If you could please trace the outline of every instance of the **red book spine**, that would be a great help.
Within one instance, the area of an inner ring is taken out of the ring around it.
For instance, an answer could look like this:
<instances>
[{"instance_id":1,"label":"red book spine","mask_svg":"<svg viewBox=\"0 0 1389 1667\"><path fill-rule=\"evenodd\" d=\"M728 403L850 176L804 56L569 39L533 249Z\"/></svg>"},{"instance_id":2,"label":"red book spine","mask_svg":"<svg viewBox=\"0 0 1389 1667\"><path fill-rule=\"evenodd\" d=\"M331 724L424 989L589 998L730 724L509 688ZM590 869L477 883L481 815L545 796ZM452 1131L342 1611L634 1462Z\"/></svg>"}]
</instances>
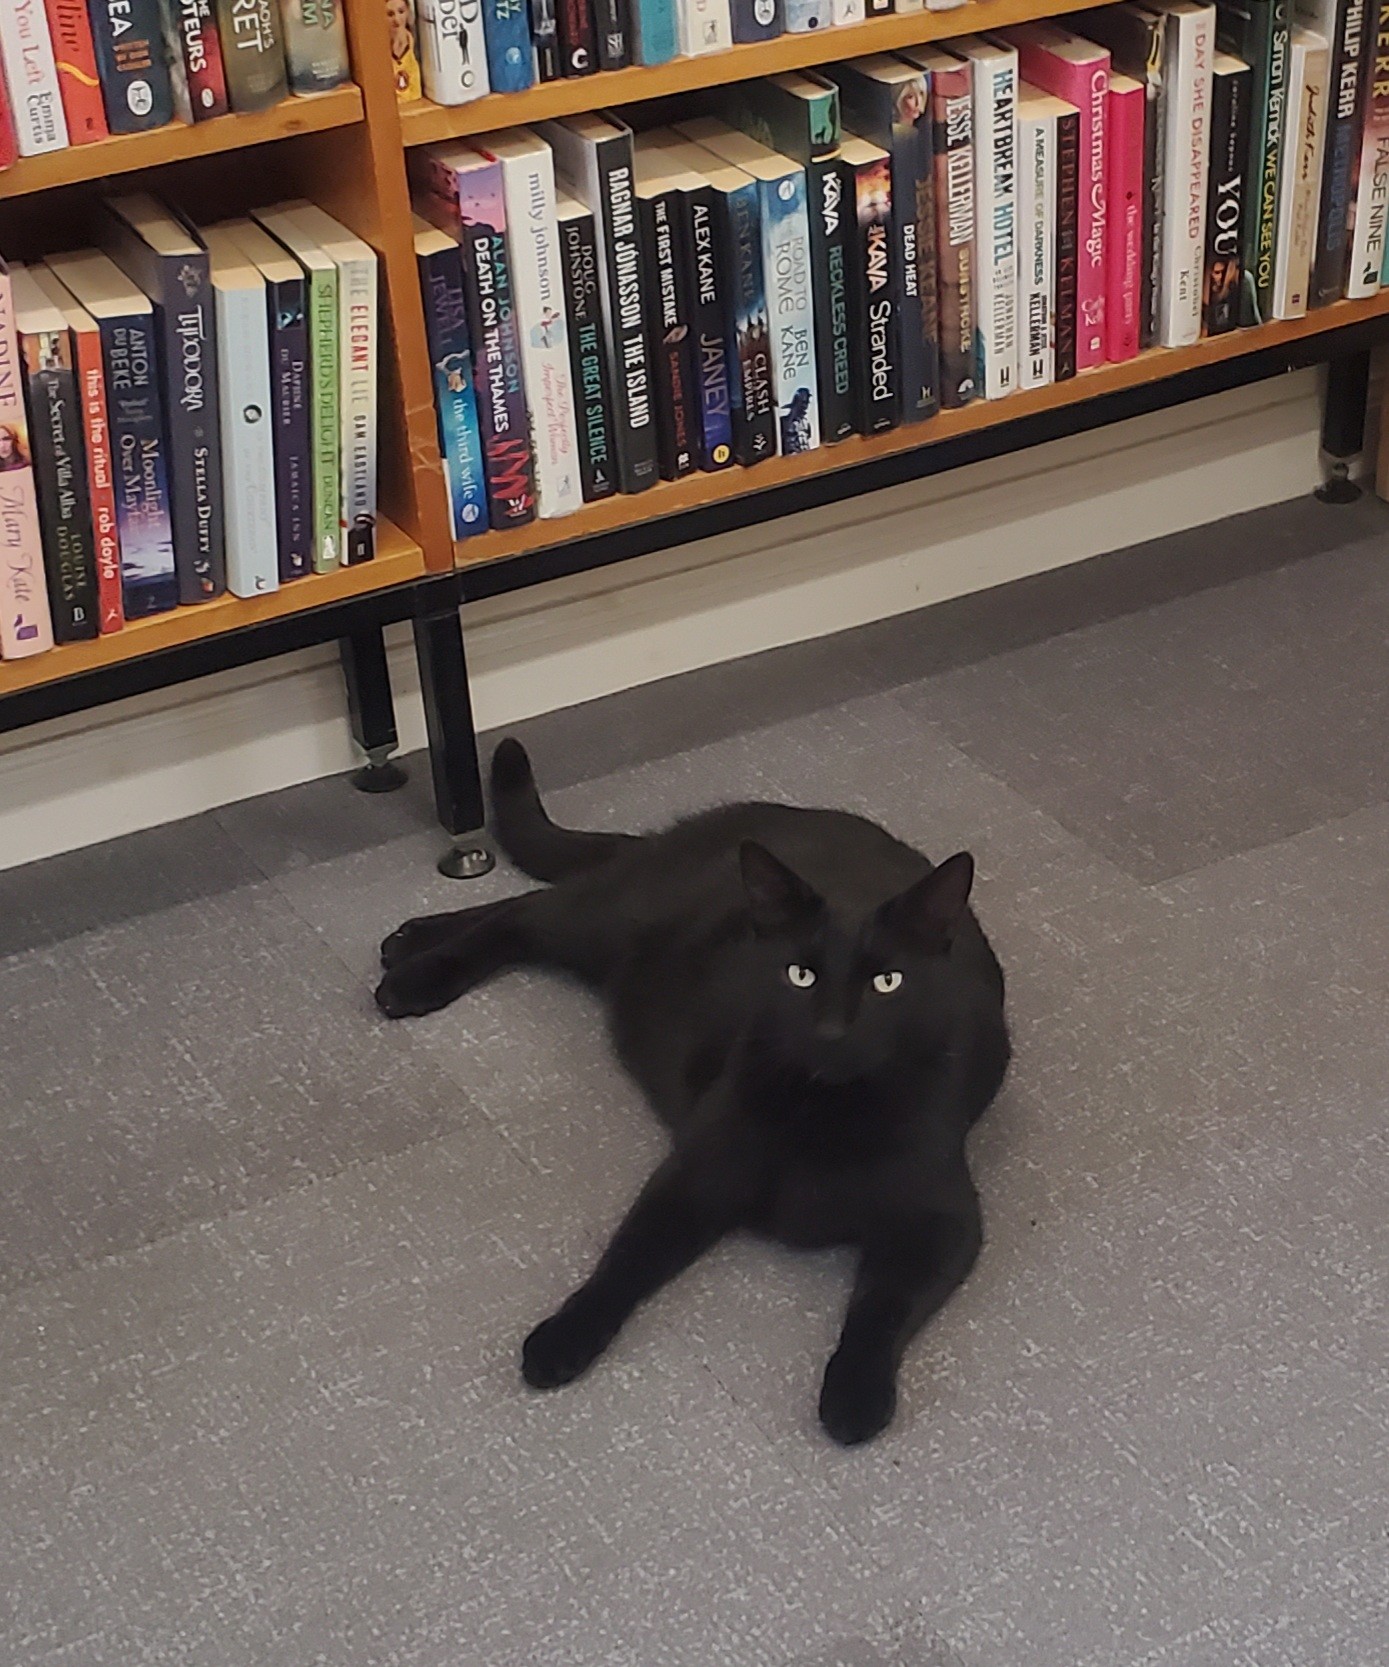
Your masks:
<instances>
[{"instance_id":1,"label":"red book spine","mask_svg":"<svg viewBox=\"0 0 1389 1667\"><path fill-rule=\"evenodd\" d=\"M96 329L73 330L77 374L83 412L89 492L98 584L98 613L100 634L105 635L121 629L124 623L120 556L113 467L100 336Z\"/></svg>"},{"instance_id":2,"label":"red book spine","mask_svg":"<svg viewBox=\"0 0 1389 1667\"><path fill-rule=\"evenodd\" d=\"M4 75L0 70L0 170L9 169L18 158L17 143Z\"/></svg>"},{"instance_id":3,"label":"red book spine","mask_svg":"<svg viewBox=\"0 0 1389 1667\"><path fill-rule=\"evenodd\" d=\"M1144 125L1146 90L1128 77L1115 77L1108 94L1108 131L1106 197L1106 358L1114 364L1136 357L1140 347L1144 180Z\"/></svg>"},{"instance_id":4,"label":"red book spine","mask_svg":"<svg viewBox=\"0 0 1389 1667\"><path fill-rule=\"evenodd\" d=\"M185 72L191 112L195 122L210 119L229 113L230 103L219 29L213 13L212 0L175 0L175 13Z\"/></svg>"},{"instance_id":5,"label":"red book spine","mask_svg":"<svg viewBox=\"0 0 1389 1667\"><path fill-rule=\"evenodd\" d=\"M98 73L92 32L86 0L45 0L63 107L71 145L82 145L106 138L109 132Z\"/></svg>"}]
</instances>

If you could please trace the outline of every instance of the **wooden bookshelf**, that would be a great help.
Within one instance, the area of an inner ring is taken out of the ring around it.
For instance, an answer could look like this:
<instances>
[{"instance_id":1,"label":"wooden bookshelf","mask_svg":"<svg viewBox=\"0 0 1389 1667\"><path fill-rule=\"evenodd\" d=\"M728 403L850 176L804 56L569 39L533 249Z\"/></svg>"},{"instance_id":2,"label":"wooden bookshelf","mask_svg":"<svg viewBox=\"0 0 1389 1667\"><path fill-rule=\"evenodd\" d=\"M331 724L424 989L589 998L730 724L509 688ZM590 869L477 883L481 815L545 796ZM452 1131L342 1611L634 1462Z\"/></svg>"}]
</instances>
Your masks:
<instances>
[{"instance_id":1,"label":"wooden bookshelf","mask_svg":"<svg viewBox=\"0 0 1389 1667\"><path fill-rule=\"evenodd\" d=\"M51 189L164 166L172 163L348 126L364 120L362 92L353 84L324 93L288 99L266 111L252 114L230 115L193 125L174 123L147 133L111 137L101 141L19 160L13 168L0 173L0 201Z\"/></svg>"},{"instance_id":2,"label":"wooden bookshelf","mask_svg":"<svg viewBox=\"0 0 1389 1667\"><path fill-rule=\"evenodd\" d=\"M918 11L810 33L787 34L767 42L739 45L722 52L536 85L522 93L491 95L457 107L442 107L424 99L400 111L404 142L407 147L600 108L615 107L871 54L1092 8L1098 0L970 0L948 11Z\"/></svg>"},{"instance_id":3,"label":"wooden bookshelf","mask_svg":"<svg viewBox=\"0 0 1389 1667\"><path fill-rule=\"evenodd\" d=\"M372 562L298 579L265 596L244 599L225 594L203 605L176 608L166 613L127 623L120 631L86 642L67 644L28 659L0 661L0 698L49 682L111 667L125 661L344 601L373 591L410 583L425 575L424 555L416 543L387 521L378 524L378 553Z\"/></svg>"}]
</instances>

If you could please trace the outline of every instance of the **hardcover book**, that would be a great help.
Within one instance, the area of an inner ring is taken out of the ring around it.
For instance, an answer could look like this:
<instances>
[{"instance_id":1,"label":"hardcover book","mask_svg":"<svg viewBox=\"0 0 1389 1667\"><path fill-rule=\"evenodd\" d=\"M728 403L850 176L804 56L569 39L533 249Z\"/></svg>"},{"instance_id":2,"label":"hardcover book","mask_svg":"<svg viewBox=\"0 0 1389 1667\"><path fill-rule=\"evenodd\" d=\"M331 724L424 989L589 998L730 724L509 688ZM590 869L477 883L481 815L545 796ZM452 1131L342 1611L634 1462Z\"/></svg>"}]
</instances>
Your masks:
<instances>
[{"instance_id":1,"label":"hardcover book","mask_svg":"<svg viewBox=\"0 0 1389 1667\"><path fill-rule=\"evenodd\" d=\"M1113 364L1134 358L1140 350L1143 320L1144 224L1145 186L1144 174L1146 94L1143 85L1127 75L1112 72L1109 79L1106 202L1106 359Z\"/></svg>"},{"instance_id":2,"label":"hardcover book","mask_svg":"<svg viewBox=\"0 0 1389 1667\"><path fill-rule=\"evenodd\" d=\"M970 64L974 99L975 170L975 223L980 230L977 269L978 355L981 383L986 399L1002 398L1016 389L1018 377L1016 199L1016 93L1018 78L1018 53L1012 46L964 36L949 44L949 50Z\"/></svg>"},{"instance_id":3,"label":"hardcover book","mask_svg":"<svg viewBox=\"0 0 1389 1667\"><path fill-rule=\"evenodd\" d=\"M198 122L229 113L230 102L220 36L213 8L214 0L164 0L167 51L175 102L182 120Z\"/></svg>"},{"instance_id":4,"label":"hardcover book","mask_svg":"<svg viewBox=\"0 0 1389 1667\"><path fill-rule=\"evenodd\" d=\"M32 156L67 147L69 138L53 47L43 0L7 0L0 8L0 78L7 82L12 123L20 156Z\"/></svg>"},{"instance_id":5,"label":"hardcover book","mask_svg":"<svg viewBox=\"0 0 1389 1667\"><path fill-rule=\"evenodd\" d=\"M1243 189L1245 208L1241 257L1242 283L1240 324L1251 325L1271 319L1277 233L1277 218L1289 56L1289 20L1287 0L1221 0L1217 12L1217 42L1219 47L1252 66L1250 142Z\"/></svg>"},{"instance_id":6,"label":"hardcover book","mask_svg":"<svg viewBox=\"0 0 1389 1667\"><path fill-rule=\"evenodd\" d=\"M489 90L488 64L480 0L416 0L418 28L417 41L424 94L435 103L455 107L485 95Z\"/></svg>"},{"instance_id":7,"label":"hardcover book","mask_svg":"<svg viewBox=\"0 0 1389 1667\"><path fill-rule=\"evenodd\" d=\"M6 556L0 567L0 658L17 659L44 652L54 646L24 395L22 363L15 324L11 273L0 260L0 545Z\"/></svg>"},{"instance_id":8,"label":"hardcover book","mask_svg":"<svg viewBox=\"0 0 1389 1667\"><path fill-rule=\"evenodd\" d=\"M1213 62L1211 167L1207 215L1203 315L1204 331L1209 335L1224 334L1239 324L1244 210L1243 196L1250 135L1251 68L1241 60L1227 53L1217 53Z\"/></svg>"},{"instance_id":9,"label":"hardcover book","mask_svg":"<svg viewBox=\"0 0 1389 1667\"><path fill-rule=\"evenodd\" d=\"M313 572L315 551L312 388L308 283L304 269L277 240L252 220L235 220L226 225L246 258L257 268L264 282L270 361L278 565L280 581L288 582Z\"/></svg>"},{"instance_id":10,"label":"hardcover book","mask_svg":"<svg viewBox=\"0 0 1389 1667\"><path fill-rule=\"evenodd\" d=\"M490 85L493 91L502 93L523 91L533 85L536 75L530 25L530 11L526 0L482 0L483 24Z\"/></svg>"},{"instance_id":11,"label":"hardcover book","mask_svg":"<svg viewBox=\"0 0 1389 1667\"><path fill-rule=\"evenodd\" d=\"M414 243L423 296L441 453L453 538L460 539L487 530L488 524L485 469L473 378L462 255L456 240L416 215Z\"/></svg>"},{"instance_id":12,"label":"hardcover book","mask_svg":"<svg viewBox=\"0 0 1389 1667\"><path fill-rule=\"evenodd\" d=\"M219 33L231 108L237 112L253 112L271 107L287 97L288 88L283 37L277 0L217 0Z\"/></svg>"},{"instance_id":13,"label":"hardcover book","mask_svg":"<svg viewBox=\"0 0 1389 1667\"><path fill-rule=\"evenodd\" d=\"M100 88L92 28L86 0L46 0L48 23L69 142L75 146L107 138L109 132Z\"/></svg>"},{"instance_id":14,"label":"hardcover book","mask_svg":"<svg viewBox=\"0 0 1389 1667\"><path fill-rule=\"evenodd\" d=\"M855 423L859 433L867 435L888 431L900 423L900 375L895 350L898 333L895 328L890 254L892 235L890 156L884 148L850 135L841 146L841 163L856 230L856 245L850 265L850 313L855 335L854 369Z\"/></svg>"},{"instance_id":15,"label":"hardcover book","mask_svg":"<svg viewBox=\"0 0 1389 1667\"><path fill-rule=\"evenodd\" d=\"M124 612L128 620L163 612L178 604L180 587L175 561L164 422L157 364L157 337L153 304L106 255L91 251L52 257L48 266L97 323L101 336L117 513Z\"/></svg>"},{"instance_id":16,"label":"hardcover book","mask_svg":"<svg viewBox=\"0 0 1389 1667\"><path fill-rule=\"evenodd\" d=\"M289 86L296 95L306 95L333 89L347 81L349 73L348 44L341 0L280 0Z\"/></svg>"},{"instance_id":17,"label":"hardcover book","mask_svg":"<svg viewBox=\"0 0 1389 1667\"><path fill-rule=\"evenodd\" d=\"M559 191L556 210L564 281L566 318L576 410L581 479L585 502L593 502L612 495L618 488L613 429L612 398L604 336L599 279L600 259L593 213L576 200Z\"/></svg>"}]
</instances>

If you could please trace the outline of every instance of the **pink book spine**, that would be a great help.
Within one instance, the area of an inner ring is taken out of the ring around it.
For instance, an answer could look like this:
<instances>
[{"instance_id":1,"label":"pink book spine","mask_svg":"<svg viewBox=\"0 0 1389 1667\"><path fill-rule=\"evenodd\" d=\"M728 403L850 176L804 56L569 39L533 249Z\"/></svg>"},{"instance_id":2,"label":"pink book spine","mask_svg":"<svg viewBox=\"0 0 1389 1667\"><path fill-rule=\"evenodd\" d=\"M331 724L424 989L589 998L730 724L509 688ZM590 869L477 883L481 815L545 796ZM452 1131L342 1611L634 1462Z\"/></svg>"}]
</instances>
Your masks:
<instances>
[{"instance_id":1,"label":"pink book spine","mask_svg":"<svg viewBox=\"0 0 1389 1667\"><path fill-rule=\"evenodd\" d=\"M1018 46L1021 78L1072 104L1080 112L1077 275L1077 370L1083 370L1104 363L1106 358L1106 177L1105 161L1110 54L1098 48L1090 62L1078 63L1060 56L1022 29L1013 38Z\"/></svg>"},{"instance_id":2,"label":"pink book spine","mask_svg":"<svg viewBox=\"0 0 1389 1667\"><path fill-rule=\"evenodd\" d=\"M15 324L10 273L0 263L0 657L9 659L25 657L51 649L53 640Z\"/></svg>"},{"instance_id":3,"label":"pink book spine","mask_svg":"<svg viewBox=\"0 0 1389 1667\"><path fill-rule=\"evenodd\" d=\"M1139 352L1143 226L1145 89L1138 83L1118 76L1108 91L1106 273L1106 356L1110 363L1135 358Z\"/></svg>"}]
</instances>

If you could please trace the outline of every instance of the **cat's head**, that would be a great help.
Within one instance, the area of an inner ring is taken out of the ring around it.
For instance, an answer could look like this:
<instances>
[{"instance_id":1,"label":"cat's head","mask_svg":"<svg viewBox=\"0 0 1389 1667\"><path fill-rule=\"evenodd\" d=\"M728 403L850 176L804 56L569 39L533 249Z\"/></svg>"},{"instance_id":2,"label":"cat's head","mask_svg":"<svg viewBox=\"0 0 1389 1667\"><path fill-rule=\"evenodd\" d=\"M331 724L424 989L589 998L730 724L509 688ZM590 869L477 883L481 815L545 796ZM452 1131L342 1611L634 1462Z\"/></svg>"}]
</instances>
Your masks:
<instances>
[{"instance_id":1,"label":"cat's head","mask_svg":"<svg viewBox=\"0 0 1389 1667\"><path fill-rule=\"evenodd\" d=\"M846 1082L872 1074L897 1059L914 1055L942 1033L950 988L948 953L966 913L975 868L969 853L957 853L906 890L859 919L845 919L810 885L758 843L748 841L740 849L740 864L755 938L763 1036L783 1061L827 1082Z\"/></svg>"}]
</instances>

